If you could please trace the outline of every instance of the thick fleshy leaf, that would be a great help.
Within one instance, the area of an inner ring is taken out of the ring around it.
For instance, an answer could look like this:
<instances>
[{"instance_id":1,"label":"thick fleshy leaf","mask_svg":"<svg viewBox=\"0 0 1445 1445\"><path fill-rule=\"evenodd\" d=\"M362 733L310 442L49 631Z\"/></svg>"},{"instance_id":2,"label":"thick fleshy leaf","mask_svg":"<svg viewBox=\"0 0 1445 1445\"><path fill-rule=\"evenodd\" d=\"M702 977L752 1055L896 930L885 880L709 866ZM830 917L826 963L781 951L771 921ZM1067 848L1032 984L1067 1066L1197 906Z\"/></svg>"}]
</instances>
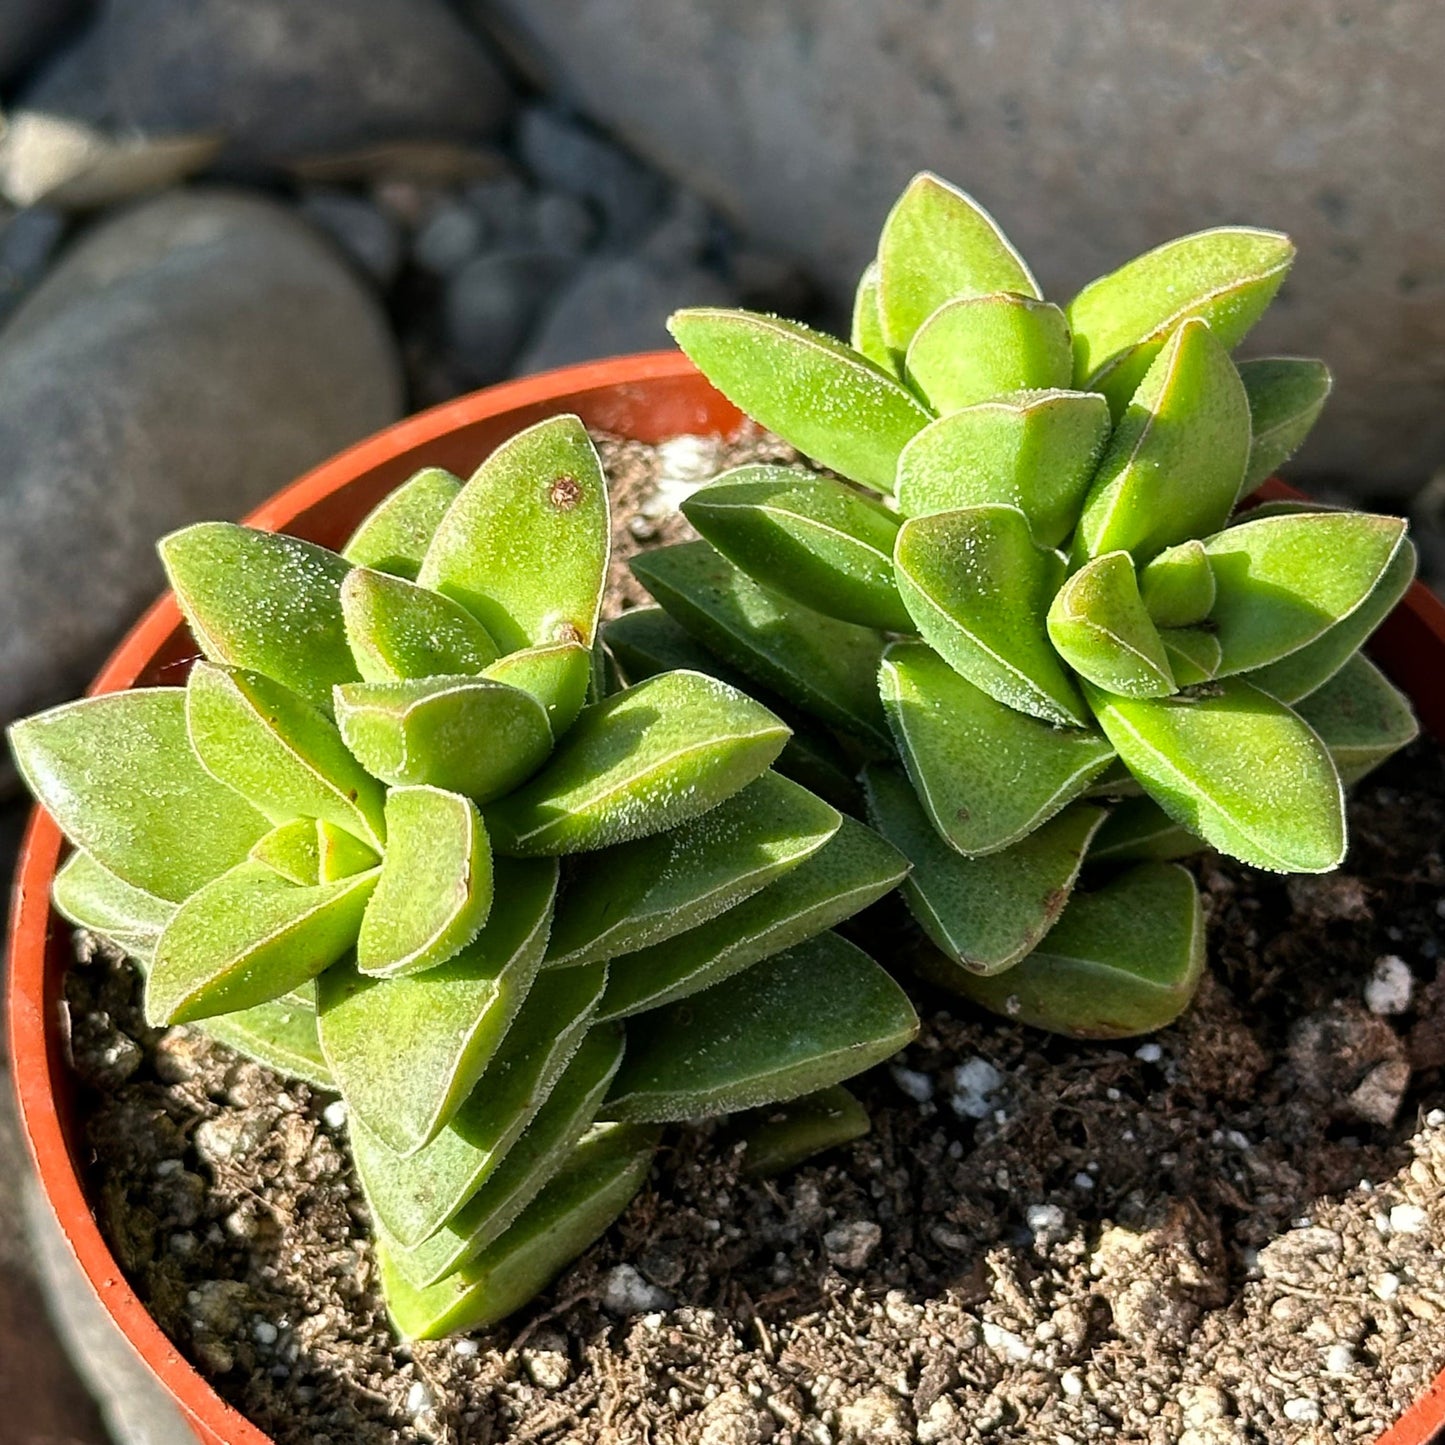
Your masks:
<instances>
[{"instance_id":1,"label":"thick fleshy leaf","mask_svg":"<svg viewBox=\"0 0 1445 1445\"><path fill-rule=\"evenodd\" d=\"M7 734L17 767L31 793L51 815L69 840L126 882L157 896L177 903L245 858L252 845L271 828L266 818L231 789L216 781L203 767L190 746L186 724L186 695L181 688L152 688L85 698L14 723Z\"/></svg>"},{"instance_id":2,"label":"thick fleshy leaf","mask_svg":"<svg viewBox=\"0 0 1445 1445\"><path fill-rule=\"evenodd\" d=\"M1076 893L1045 943L1006 974L983 977L958 971L940 981L1009 1019L1079 1038L1116 1038L1152 1032L1174 1021L1193 998L1202 973L1205 954L1203 911L1190 873L1174 864L1148 863L1133 869L1095 893Z\"/></svg>"},{"instance_id":3,"label":"thick fleshy leaf","mask_svg":"<svg viewBox=\"0 0 1445 1445\"><path fill-rule=\"evenodd\" d=\"M901 755L923 807L937 832L954 849L973 856L1002 850L1034 830L1086 789L1114 757L1113 748L1094 730L1055 727L999 703L955 672L933 651L921 643L901 642L889 646L880 674L880 688Z\"/></svg>"},{"instance_id":4,"label":"thick fleshy leaf","mask_svg":"<svg viewBox=\"0 0 1445 1445\"><path fill-rule=\"evenodd\" d=\"M591 656L587 647L575 642L557 642L512 652L483 668L482 675L529 693L544 705L554 738L560 738L573 724L585 703L591 674Z\"/></svg>"},{"instance_id":5,"label":"thick fleshy leaf","mask_svg":"<svg viewBox=\"0 0 1445 1445\"><path fill-rule=\"evenodd\" d=\"M1221 340L1202 320L1186 321L1165 343L1122 414L1085 501L1074 546L1081 559L1121 549L1131 552L1141 564L1167 547L1215 532L1224 525L1240 492L1250 447L1249 410L1243 386Z\"/></svg>"},{"instance_id":6,"label":"thick fleshy leaf","mask_svg":"<svg viewBox=\"0 0 1445 1445\"><path fill-rule=\"evenodd\" d=\"M499 1321L529 1301L572 1261L597 1240L623 1211L647 1176L659 1136L656 1130L625 1126L596 1131L576 1147L571 1159L505 1233L478 1258L430 1289L417 1291L394 1264L385 1242L377 1247L380 1278L392 1322L403 1339L432 1339L483 1328Z\"/></svg>"},{"instance_id":7,"label":"thick fleshy leaf","mask_svg":"<svg viewBox=\"0 0 1445 1445\"><path fill-rule=\"evenodd\" d=\"M464 607L439 593L378 570L356 567L347 576L340 592L347 637L361 677L368 682L477 673L497 658L498 649L484 628Z\"/></svg>"},{"instance_id":8,"label":"thick fleshy leaf","mask_svg":"<svg viewBox=\"0 0 1445 1445\"><path fill-rule=\"evenodd\" d=\"M1100 724L1128 767L1170 816L1223 852L1266 870L1304 873L1329 871L1341 861L1346 844L1341 783L1327 751L1311 728L1293 712L1240 677L1207 684L1201 694L1164 699L1124 699L1089 689L1089 699Z\"/></svg>"},{"instance_id":9,"label":"thick fleshy leaf","mask_svg":"<svg viewBox=\"0 0 1445 1445\"><path fill-rule=\"evenodd\" d=\"M1203 627L1162 628L1159 634L1175 680L1179 687L1189 687L1215 678L1222 659L1222 651L1217 635Z\"/></svg>"},{"instance_id":10,"label":"thick fleshy leaf","mask_svg":"<svg viewBox=\"0 0 1445 1445\"><path fill-rule=\"evenodd\" d=\"M879 632L824 617L762 588L705 542L692 542L644 552L631 560L632 573L679 623L725 661L825 723L886 746L888 739L874 683L884 640Z\"/></svg>"},{"instance_id":11,"label":"thick fleshy leaf","mask_svg":"<svg viewBox=\"0 0 1445 1445\"><path fill-rule=\"evenodd\" d=\"M332 882L375 867L381 860L375 851L351 834L322 819L315 822L318 844L318 882Z\"/></svg>"},{"instance_id":12,"label":"thick fleshy leaf","mask_svg":"<svg viewBox=\"0 0 1445 1445\"><path fill-rule=\"evenodd\" d=\"M541 766L551 752L552 738L545 709L530 693L487 678L456 676L387 683L357 683L337 689L336 714L345 743L369 772L395 786L432 785L484 802L514 788Z\"/></svg>"},{"instance_id":13,"label":"thick fleshy leaf","mask_svg":"<svg viewBox=\"0 0 1445 1445\"><path fill-rule=\"evenodd\" d=\"M623 1056L624 1031L617 1025L590 1030L545 1103L499 1165L468 1203L434 1235L413 1249L390 1248L395 1266L420 1289L437 1283L497 1239L564 1165L591 1125Z\"/></svg>"},{"instance_id":14,"label":"thick fleshy leaf","mask_svg":"<svg viewBox=\"0 0 1445 1445\"><path fill-rule=\"evenodd\" d=\"M856 489L835 480L779 466L753 465L735 469L690 495L681 509L699 533L729 560L767 588L826 615L864 626L886 629L911 629L911 620L898 595L893 576L893 546L900 523L898 515Z\"/></svg>"},{"instance_id":15,"label":"thick fleshy leaf","mask_svg":"<svg viewBox=\"0 0 1445 1445\"><path fill-rule=\"evenodd\" d=\"M920 325L908 346L904 374L940 416L1016 390L1064 388L1070 384L1072 368L1070 331L1062 310L1051 304L1012 292L954 299L939 307Z\"/></svg>"},{"instance_id":16,"label":"thick fleshy leaf","mask_svg":"<svg viewBox=\"0 0 1445 1445\"><path fill-rule=\"evenodd\" d=\"M1297 711L1324 741L1346 787L1353 784L1419 735L1419 728L1407 698L1363 655L1357 654L1326 683L1298 704Z\"/></svg>"},{"instance_id":17,"label":"thick fleshy leaf","mask_svg":"<svg viewBox=\"0 0 1445 1445\"><path fill-rule=\"evenodd\" d=\"M728 910L817 853L838 833L842 820L838 812L797 784L770 771L704 815L671 830L618 846L574 875L560 900L548 951L550 966L572 966L615 957L692 929Z\"/></svg>"},{"instance_id":18,"label":"thick fleshy leaf","mask_svg":"<svg viewBox=\"0 0 1445 1445\"><path fill-rule=\"evenodd\" d=\"M168 535L158 545L165 570L197 642L208 659L263 674L287 686L324 711L330 712L333 686L355 680L359 674L346 640L339 592L350 565L336 553L292 537L228 523L206 521Z\"/></svg>"},{"instance_id":19,"label":"thick fleshy leaf","mask_svg":"<svg viewBox=\"0 0 1445 1445\"><path fill-rule=\"evenodd\" d=\"M1057 390L1012 393L958 410L929 424L910 441L898 461L898 499L903 514L913 517L995 501L1015 506L1027 516L1035 540L1048 547L1059 546L1074 529L1085 494L1108 439L1111 423L1107 402L1096 394Z\"/></svg>"},{"instance_id":20,"label":"thick fleshy leaf","mask_svg":"<svg viewBox=\"0 0 1445 1445\"><path fill-rule=\"evenodd\" d=\"M856 290L850 330L850 347L888 372L896 374L896 358L883 335L878 292L878 266L876 262L870 262L863 272Z\"/></svg>"},{"instance_id":21,"label":"thick fleshy leaf","mask_svg":"<svg viewBox=\"0 0 1445 1445\"><path fill-rule=\"evenodd\" d=\"M1248 397L1252 423L1252 445L1243 489L1248 492L1272 475L1300 446L1311 429L1332 389L1332 378L1328 367L1320 360L1272 356L1239 363L1238 369Z\"/></svg>"},{"instance_id":22,"label":"thick fleshy leaf","mask_svg":"<svg viewBox=\"0 0 1445 1445\"><path fill-rule=\"evenodd\" d=\"M1007 848L982 857L964 857L946 845L934 829L905 778L890 768L870 766L864 776L871 821L913 864L903 887L904 898L925 932L948 957L969 971L985 974L1007 970L1038 944L1064 910L1091 839L1105 817L1104 809L1081 801Z\"/></svg>"},{"instance_id":23,"label":"thick fleshy leaf","mask_svg":"<svg viewBox=\"0 0 1445 1445\"><path fill-rule=\"evenodd\" d=\"M322 818L378 847L385 837L383 788L348 749L335 723L300 694L262 674L198 662L189 675L186 692L186 715L190 742L205 769L279 824L301 817Z\"/></svg>"},{"instance_id":24,"label":"thick fleshy leaf","mask_svg":"<svg viewBox=\"0 0 1445 1445\"><path fill-rule=\"evenodd\" d=\"M290 883L263 863L248 859L194 893L178 909L157 942L145 993L145 1017L154 1025L187 1022L250 1007L280 997L320 973L353 947L365 904L377 882L375 872L306 889Z\"/></svg>"},{"instance_id":25,"label":"thick fleshy leaf","mask_svg":"<svg viewBox=\"0 0 1445 1445\"><path fill-rule=\"evenodd\" d=\"M1152 861L1165 862L1199 853L1208 845L1172 819L1148 796L1126 798L1114 806L1104 824L1096 835L1088 855L1088 862L1133 862Z\"/></svg>"},{"instance_id":26,"label":"thick fleshy leaf","mask_svg":"<svg viewBox=\"0 0 1445 1445\"><path fill-rule=\"evenodd\" d=\"M320 867L320 843L316 820L308 817L299 817L280 825L261 838L250 851L250 857L267 865L288 881L299 886L313 886L322 881Z\"/></svg>"},{"instance_id":27,"label":"thick fleshy leaf","mask_svg":"<svg viewBox=\"0 0 1445 1445\"><path fill-rule=\"evenodd\" d=\"M493 862L486 831L476 805L468 797L429 786L398 787L388 792L385 809L387 846L377 886L363 916L356 948L360 972L374 978L394 978L434 968L452 958L475 938L486 922L493 902Z\"/></svg>"},{"instance_id":28,"label":"thick fleshy leaf","mask_svg":"<svg viewBox=\"0 0 1445 1445\"><path fill-rule=\"evenodd\" d=\"M879 241L879 300L882 329L889 346L902 354L926 319L941 306L956 298L1008 291L1032 297L1041 295L1036 281L995 220L974 199L932 173L923 172L915 176L887 216Z\"/></svg>"},{"instance_id":29,"label":"thick fleshy leaf","mask_svg":"<svg viewBox=\"0 0 1445 1445\"><path fill-rule=\"evenodd\" d=\"M1132 558L1121 550L1092 559L1072 575L1058 591L1049 609L1047 623L1049 636L1056 650L1077 673L1109 692L1125 696L1152 697L1170 695L1177 688L1163 643L1141 597Z\"/></svg>"},{"instance_id":30,"label":"thick fleshy leaf","mask_svg":"<svg viewBox=\"0 0 1445 1445\"><path fill-rule=\"evenodd\" d=\"M543 957L558 872L552 860L502 861L498 865L499 900L488 925L471 945L442 965L408 977L380 981L366 977L345 961L328 970L317 982L317 1008L322 1048L349 1106L375 1136L398 1154L411 1154L430 1142L454 1115L488 1066L530 989Z\"/></svg>"},{"instance_id":31,"label":"thick fleshy leaf","mask_svg":"<svg viewBox=\"0 0 1445 1445\"><path fill-rule=\"evenodd\" d=\"M70 923L105 937L130 956L149 964L159 937L177 909L177 905L127 883L82 851L76 850L57 871L52 887L52 901L57 911Z\"/></svg>"},{"instance_id":32,"label":"thick fleshy leaf","mask_svg":"<svg viewBox=\"0 0 1445 1445\"><path fill-rule=\"evenodd\" d=\"M1048 642L1044 618L1065 573L1060 554L1034 544L1024 514L1010 505L986 504L908 520L900 531L894 556L899 590L923 637L960 674L1004 705L1055 723L1083 726L1087 717L1083 703Z\"/></svg>"},{"instance_id":33,"label":"thick fleshy leaf","mask_svg":"<svg viewBox=\"0 0 1445 1445\"><path fill-rule=\"evenodd\" d=\"M462 480L442 468L430 467L420 470L379 503L356 530L341 553L348 562L411 580L416 578L435 531L462 488Z\"/></svg>"},{"instance_id":34,"label":"thick fleshy leaf","mask_svg":"<svg viewBox=\"0 0 1445 1445\"><path fill-rule=\"evenodd\" d=\"M419 583L451 597L469 610L505 652L556 641L577 641L589 646L595 635L610 547L609 510L605 478L596 450L579 418L560 415L527 428L498 447L471 478L438 525L418 576Z\"/></svg>"},{"instance_id":35,"label":"thick fleshy leaf","mask_svg":"<svg viewBox=\"0 0 1445 1445\"><path fill-rule=\"evenodd\" d=\"M206 1033L240 1053L286 1076L299 1078L321 1089L330 1090L337 1087L320 1048L315 1011L300 1007L284 998L204 1020L198 1026Z\"/></svg>"},{"instance_id":36,"label":"thick fleshy leaf","mask_svg":"<svg viewBox=\"0 0 1445 1445\"><path fill-rule=\"evenodd\" d=\"M1150 617L1158 628L1173 628L1190 626L1205 620L1213 606L1216 594L1216 586L1205 544L1200 539L1191 539L1158 553L1138 574L1139 593Z\"/></svg>"},{"instance_id":37,"label":"thick fleshy leaf","mask_svg":"<svg viewBox=\"0 0 1445 1445\"><path fill-rule=\"evenodd\" d=\"M930 413L908 388L879 365L832 338L799 323L743 311L703 308L675 312L668 326L681 348L720 392L751 417L825 467L879 491L892 491L898 455L909 438L930 420Z\"/></svg>"},{"instance_id":38,"label":"thick fleshy leaf","mask_svg":"<svg viewBox=\"0 0 1445 1445\"><path fill-rule=\"evenodd\" d=\"M1365 513L1321 512L1243 521L1207 539L1205 545L1218 590L1210 619L1223 651L1219 675L1253 671L1310 644L1361 606L1377 587L1403 541L1406 527L1402 520Z\"/></svg>"},{"instance_id":39,"label":"thick fleshy leaf","mask_svg":"<svg viewBox=\"0 0 1445 1445\"><path fill-rule=\"evenodd\" d=\"M1398 548L1370 595L1349 615L1302 648L1250 674L1250 681L1289 704L1309 695L1336 674L1397 605L1409 587L1417 568L1417 552L1408 538Z\"/></svg>"},{"instance_id":40,"label":"thick fleshy leaf","mask_svg":"<svg viewBox=\"0 0 1445 1445\"><path fill-rule=\"evenodd\" d=\"M740 1139L744 1147L743 1173L750 1177L769 1177L783 1173L815 1155L865 1136L872 1126L866 1109L840 1084L798 1098L753 1112L740 1119Z\"/></svg>"},{"instance_id":41,"label":"thick fleshy leaf","mask_svg":"<svg viewBox=\"0 0 1445 1445\"><path fill-rule=\"evenodd\" d=\"M785 744L789 732L776 716L746 696L712 678L688 671L658 676L585 709L541 772L488 810L487 819L497 850L516 856L548 856L593 850L657 833L702 815L764 773Z\"/></svg>"},{"instance_id":42,"label":"thick fleshy leaf","mask_svg":"<svg viewBox=\"0 0 1445 1445\"><path fill-rule=\"evenodd\" d=\"M433 1235L469 1200L500 1163L540 1109L580 1045L605 984L605 964L588 968L545 971L538 977L477 1087L433 1141L407 1157L388 1149L360 1120L352 1121L351 1138L356 1168L380 1234L409 1249Z\"/></svg>"},{"instance_id":43,"label":"thick fleshy leaf","mask_svg":"<svg viewBox=\"0 0 1445 1445\"><path fill-rule=\"evenodd\" d=\"M824 933L683 1001L631 1022L626 1053L603 1112L609 1117L636 1122L696 1119L793 1098L842 1081L889 1057L913 1038L919 1024L907 997L889 975L866 954L834 933Z\"/></svg>"},{"instance_id":44,"label":"thick fleshy leaf","mask_svg":"<svg viewBox=\"0 0 1445 1445\"><path fill-rule=\"evenodd\" d=\"M893 847L860 823L845 817L837 834L808 859L760 891L698 927L611 961L607 991L598 1012L598 1018L621 1018L666 1004L708 988L757 962L831 928L882 897L903 879L908 865Z\"/></svg>"},{"instance_id":45,"label":"thick fleshy leaf","mask_svg":"<svg viewBox=\"0 0 1445 1445\"><path fill-rule=\"evenodd\" d=\"M1205 320L1226 350L1236 347L1269 305L1293 262L1294 246L1284 234L1251 228L1223 227L1184 236L1144 254L1085 287L1066 308L1074 338L1075 386L1105 393L1119 416L1166 340L1188 317Z\"/></svg>"}]
</instances>

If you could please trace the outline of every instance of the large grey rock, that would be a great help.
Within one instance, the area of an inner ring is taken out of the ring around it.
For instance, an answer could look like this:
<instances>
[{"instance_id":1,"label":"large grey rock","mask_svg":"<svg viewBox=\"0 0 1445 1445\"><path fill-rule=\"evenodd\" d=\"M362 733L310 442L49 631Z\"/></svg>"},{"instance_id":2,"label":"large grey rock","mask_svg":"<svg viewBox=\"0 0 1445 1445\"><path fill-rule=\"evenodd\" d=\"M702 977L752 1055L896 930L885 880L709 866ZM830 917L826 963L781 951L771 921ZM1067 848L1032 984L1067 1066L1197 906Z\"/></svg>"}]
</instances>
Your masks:
<instances>
[{"instance_id":1,"label":"large grey rock","mask_svg":"<svg viewBox=\"0 0 1445 1445\"><path fill-rule=\"evenodd\" d=\"M269 162L397 140L478 138L493 132L510 111L510 88L481 38L461 24L441 0L334 0L299 4L294 0L109 0L82 40L44 70L22 96L24 106L85 121L123 134L218 133L229 139L228 159Z\"/></svg>"},{"instance_id":2,"label":"large grey rock","mask_svg":"<svg viewBox=\"0 0 1445 1445\"><path fill-rule=\"evenodd\" d=\"M1283 227L1302 248L1294 279L1250 350L1291 350L1327 357L1340 382L1303 469L1345 475L1361 491L1420 480L1445 451L1445 170L1439 165L1439 77L1445 70L1445 8L1436 0L1380 0L1367 7L1292 0L1156 0L1145 5L1106 0L890 0L885 5L818 0L471 0L532 52L574 103L739 220L747 234L809 261L840 305L871 249L886 209L914 169L931 167L975 192L1001 219L1053 295L1061 297L1140 250L1187 230L1234 220Z\"/></svg>"},{"instance_id":3,"label":"large grey rock","mask_svg":"<svg viewBox=\"0 0 1445 1445\"><path fill-rule=\"evenodd\" d=\"M380 308L324 239L273 202L221 191L170 194L125 213L88 233L18 308L0 334L0 636L0 723L78 691L108 647L162 585L153 542L163 533L198 517L235 517L326 456L397 417L402 399L398 360Z\"/></svg>"},{"instance_id":4,"label":"large grey rock","mask_svg":"<svg viewBox=\"0 0 1445 1445\"><path fill-rule=\"evenodd\" d=\"M569 257L539 250L516 249L483 253L464 265L447 285L444 313L451 355L469 382L484 386L508 376L513 362L545 304L560 287L574 264Z\"/></svg>"}]
</instances>

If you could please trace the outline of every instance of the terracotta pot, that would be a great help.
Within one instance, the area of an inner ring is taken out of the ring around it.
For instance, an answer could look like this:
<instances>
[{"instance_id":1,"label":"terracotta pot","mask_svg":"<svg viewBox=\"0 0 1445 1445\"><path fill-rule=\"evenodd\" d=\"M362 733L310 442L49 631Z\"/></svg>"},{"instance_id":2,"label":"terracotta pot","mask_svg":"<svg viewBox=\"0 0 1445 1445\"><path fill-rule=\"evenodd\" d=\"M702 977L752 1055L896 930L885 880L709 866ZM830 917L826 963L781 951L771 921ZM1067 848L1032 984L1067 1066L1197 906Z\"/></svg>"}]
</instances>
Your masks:
<instances>
[{"instance_id":1,"label":"terracotta pot","mask_svg":"<svg viewBox=\"0 0 1445 1445\"><path fill-rule=\"evenodd\" d=\"M338 546L379 499L422 465L439 465L466 474L498 443L535 421L560 412L577 412L587 424L649 443L682 434L731 435L742 418L678 353L656 353L574 367L494 387L421 414L347 450L286 488L246 519L254 525L286 531L327 546ZM70 961L69 928L49 910L50 886L64 843L51 819L35 811L21 851L12 904L7 995L10 1051L24 1130L44 1188L72 1251L105 1308L177 1403L205 1445L268 1445L269 1438L223 1401L164 1335L124 1277L101 1234L85 1196L78 1159L81 1138L60 1028L59 1002L63 974ZM1372 654L1411 696L1425 726L1445 741L1445 607L1418 582L1372 643ZM169 593L150 608L112 655L90 689L98 694L141 684L181 683L195 651ZM1445 1420L1444 1374L1379 1445L1423 1445ZM1268 483L1263 495L1295 495L1278 483Z\"/></svg>"}]
</instances>

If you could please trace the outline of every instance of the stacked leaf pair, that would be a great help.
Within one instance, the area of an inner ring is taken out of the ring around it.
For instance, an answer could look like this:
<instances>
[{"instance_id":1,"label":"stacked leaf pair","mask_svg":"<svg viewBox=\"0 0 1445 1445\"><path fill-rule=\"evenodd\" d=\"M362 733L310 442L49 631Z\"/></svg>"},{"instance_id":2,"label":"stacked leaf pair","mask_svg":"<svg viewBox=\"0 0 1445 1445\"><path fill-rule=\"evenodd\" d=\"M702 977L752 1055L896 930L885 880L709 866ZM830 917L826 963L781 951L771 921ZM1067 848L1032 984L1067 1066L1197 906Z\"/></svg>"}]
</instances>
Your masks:
<instances>
[{"instance_id":1,"label":"stacked leaf pair","mask_svg":"<svg viewBox=\"0 0 1445 1445\"><path fill-rule=\"evenodd\" d=\"M357 1171L372 1210L388 1303L403 1334L426 1337L494 1321L524 1302L613 1220L645 1177L661 1121L711 1115L825 1090L896 1050L917 1027L910 1004L885 972L831 928L897 885L907 867L889 844L774 768L790 734L773 713L715 677L675 670L605 696L596 636L610 540L606 478L582 423L565 416L527 429L497 449L468 483L425 469L380 503L339 554L290 537L228 524L194 525L160 544L167 572L201 651L184 687L150 687L75 702L16 724L10 740L25 779L76 847L54 884L57 909L141 961L152 1024L196 1023L248 1054L344 1096Z\"/></svg>"},{"instance_id":2,"label":"stacked leaf pair","mask_svg":"<svg viewBox=\"0 0 1445 1445\"><path fill-rule=\"evenodd\" d=\"M1251 229L1217 229L1171 242L1086 287L1066 309L1050 304L993 220L965 194L922 174L895 205L857 293L851 346L780 319L726 310L680 311L671 324L680 345L724 395L836 476L768 466L742 467L693 494L683 510L705 540L639 557L634 570L679 629L731 666L878 752L864 774L871 819L913 863L904 893L934 945L926 970L1003 1013L1076 1035L1125 1035L1171 1020L1195 990L1202 959L1201 912L1189 874L1171 861L1207 845L1267 870L1317 872L1336 867L1346 848L1342 787L1415 735L1408 704L1358 649L1404 593L1415 559L1398 519L1277 502L1239 513L1236 505L1302 441L1330 389L1321 363L1281 357L1235 363L1230 355L1275 295L1294 254L1285 236ZM660 646L669 620L654 613L614 623L613 647Z\"/></svg>"}]
</instances>

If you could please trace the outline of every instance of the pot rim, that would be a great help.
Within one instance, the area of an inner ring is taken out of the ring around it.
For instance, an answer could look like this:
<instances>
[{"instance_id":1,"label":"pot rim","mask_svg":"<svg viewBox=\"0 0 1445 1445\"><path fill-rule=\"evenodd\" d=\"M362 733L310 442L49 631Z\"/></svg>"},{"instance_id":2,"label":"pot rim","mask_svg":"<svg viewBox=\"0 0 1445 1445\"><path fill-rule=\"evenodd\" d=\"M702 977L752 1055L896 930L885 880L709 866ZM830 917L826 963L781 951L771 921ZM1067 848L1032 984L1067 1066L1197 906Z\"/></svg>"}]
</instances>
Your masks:
<instances>
[{"instance_id":1,"label":"pot rim","mask_svg":"<svg viewBox=\"0 0 1445 1445\"><path fill-rule=\"evenodd\" d=\"M48 893L65 841L54 822L38 807L33 809L21 846L11 899L6 996L9 1052L23 1136L50 1207L71 1252L102 1306L203 1438L217 1445L275 1445L271 1437L225 1401L161 1330L115 1261L90 1206L64 1128L55 1072L65 1070L58 1023L47 1029L47 943L54 920ZM741 415L707 386L685 355L660 350L567 367L486 388L404 419L336 454L278 492L242 519L249 525L284 531L303 513L379 469L457 431L491 421L518 424L613 394L623 409L643 410L659 383L686 389L697 404L690 412L692 431L726 435L735 430ZM1430 732L1445 740L1445 668L1421 667L1422 648L1445 657L1445 606L1417 580L1371 651L1406 689ZM157 658L183 622L174 595L168 591L147 608L104 663L87 692L104 693L130 687ZM1376 1445L1424 1445L1445 1421L1445 1377L1443 1371ZM1264 496L1301 496L1273 480L1261 490ZM688 422L658 434L683 434Z\"/></svg>"}]
</instances>

